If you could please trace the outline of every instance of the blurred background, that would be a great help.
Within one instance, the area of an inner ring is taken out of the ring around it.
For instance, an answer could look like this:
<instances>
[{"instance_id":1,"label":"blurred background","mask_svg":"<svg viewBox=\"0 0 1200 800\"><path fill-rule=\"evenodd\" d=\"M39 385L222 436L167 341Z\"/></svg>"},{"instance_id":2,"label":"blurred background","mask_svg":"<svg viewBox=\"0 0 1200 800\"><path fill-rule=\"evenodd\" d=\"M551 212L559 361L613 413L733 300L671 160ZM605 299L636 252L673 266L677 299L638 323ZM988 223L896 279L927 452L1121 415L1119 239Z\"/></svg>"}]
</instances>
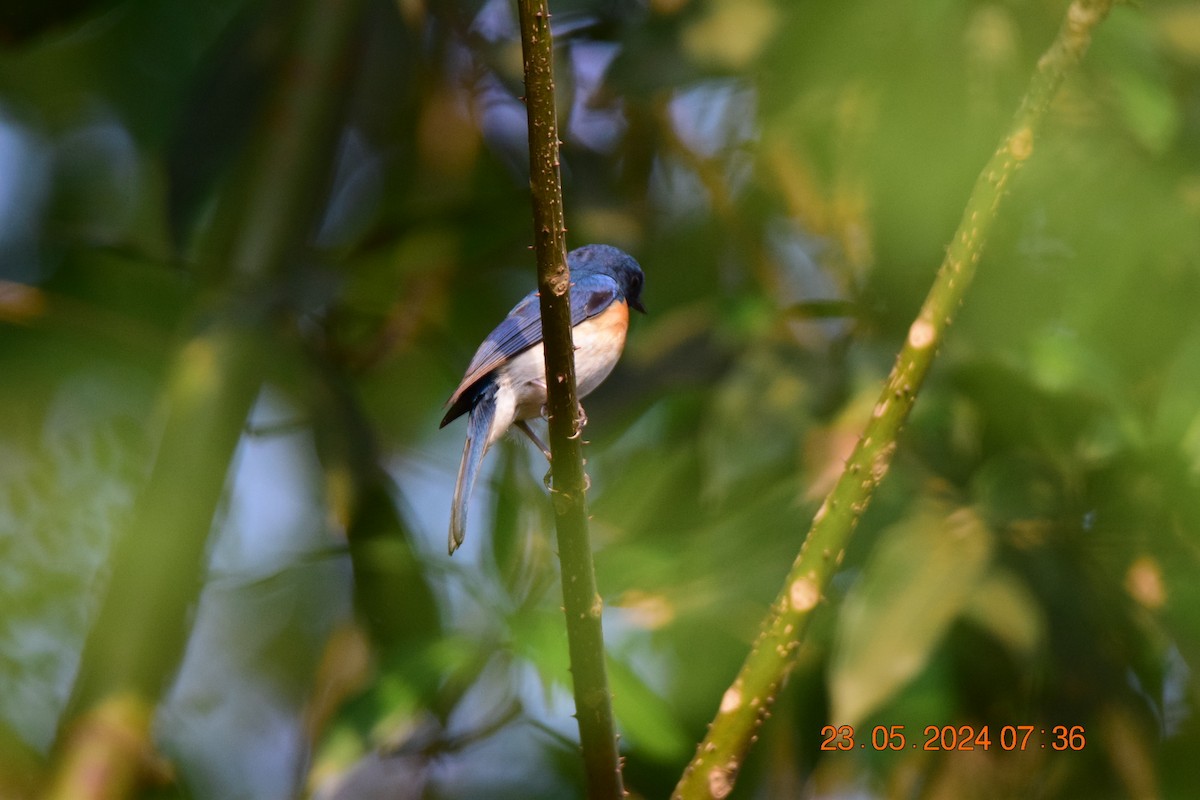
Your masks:
<instances>
[{"instance_id":1,"label":"blurred background","mask_svg":"<svg viewBox=\"0 0 1200 800\"><path fill-rule=\"evenodd\" d=\"M464 425L438 429L442 408L480 340L534 284L520 46L508 0L362 2L60 0L4 4L0 37L0 797L33 796L87 663L122 658L106 631L133 624L143 648L163 653L154 739L171 769L149 796L168 798L568 798L582 796L552 524L539 453L513 436L489 454L463 549L449 559L444 544ZM1200 5L1167 1L1117 8L1058 97L1028 166L1015 178L973 287L904 431L894 466L862 523L733 794L740 798L1185 797L1196 791L1200 642ZM1059 0L790 2L783 0L559 0L552 3L569 246L601 241L628 249L645 268L647 316L634 319L623 362L587 403L593 534L627 784L635 796L666 797L694 750L869 412L981 170L1066 11ZM252 370L228 369L246 402L199 410L235 436L164 437L178 363L213 318L232 320L257 356ZM853 725L861 743L881 724L924 744L927 726L990 728L991 746L961 752L821 751L826 724ZM97 627L104 600L140 568L174 587L186 624L156 628L148 595ZM153 538L201 557L140 564L119 549L151 501L178 515ZM341 14L346 32L329 81L309 81L309 50L325 13ZM319 134L288 138L287 98L308 94L320 107ZM167 483L150 479L179 446L204 456ZM285 202L295 223L279 234L253 209ZM1003 725L1036 727L1023 753L999 746ZM1054 725L1081 726L1086 738L1054 751ZM207 511L188 502L205 480L217 489Z\"/></svg>"}]
</instances>

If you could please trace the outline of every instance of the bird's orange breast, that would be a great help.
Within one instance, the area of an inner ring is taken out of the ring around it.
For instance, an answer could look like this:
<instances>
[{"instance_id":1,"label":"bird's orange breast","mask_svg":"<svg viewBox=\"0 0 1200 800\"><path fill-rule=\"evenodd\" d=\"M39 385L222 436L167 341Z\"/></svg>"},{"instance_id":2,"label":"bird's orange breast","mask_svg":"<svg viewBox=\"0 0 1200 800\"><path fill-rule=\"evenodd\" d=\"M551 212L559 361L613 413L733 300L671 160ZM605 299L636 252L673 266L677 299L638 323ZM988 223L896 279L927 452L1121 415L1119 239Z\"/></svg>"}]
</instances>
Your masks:
<instances>
[{"instance_id":1,"label":"bird's orange breast","mask_svg":"<svg viewBox=\"0 0 1200 800\"><path fill-rule=\"evenodd\" d=\"M578 394L583 397L597 387L613 369L622 352L629 324L629 308L625 301L614 301L602 313L579 324L573 329L573 339L576 350L575 357Z\"/></svg>"}]
</instances>

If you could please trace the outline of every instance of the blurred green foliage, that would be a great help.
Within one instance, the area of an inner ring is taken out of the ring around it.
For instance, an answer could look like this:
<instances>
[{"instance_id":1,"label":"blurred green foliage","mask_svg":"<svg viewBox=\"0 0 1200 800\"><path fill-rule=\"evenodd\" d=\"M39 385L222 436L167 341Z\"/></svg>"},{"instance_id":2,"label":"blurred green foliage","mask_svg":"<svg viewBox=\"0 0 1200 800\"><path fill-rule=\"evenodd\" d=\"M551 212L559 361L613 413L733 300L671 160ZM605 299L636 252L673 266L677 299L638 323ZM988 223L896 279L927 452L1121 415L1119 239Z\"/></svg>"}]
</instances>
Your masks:
<instances>
[{"instance_id":1,"label":"blurred green foliage","mask_svg":"<svg viewBox=\"0 0 1200 800\"><path fill-rule=\"evenodd\" d=\"M1063 91L1006 205L972 290L902 438L895 465L858 531L781 701L742 774L735 797L1185 797L1194 792L1200 635L1200 102L1200 15L1193 4L1162 1L1116 11ZM1064 3L952 0L921 3L659 0L644 3L554 2L569 240L625 246L646 268L648 317L636 319L622 365L587 402L592 522L628 784L640 797L666 796L740 663L821 499L850 450L958 219L975 174L997 143L1035 61L1060 24ZM158 739L178 773L161 797L362 797L387 786L400 797L572 797L580 793L553 541L538 455L516 440L496 449L464 551L448 560L442 548L462 429L436 430L440 408L477 343L533 283L518 40L507 2L374 2L359 36L338 148L312 228L280 279L237 301L272 318L265 386L231 469L188 655L158 717ZM0 682L0 795L31 793L57 729L113 552L157 451L155 407L168 358L199 307L238 290L197 267L219 220L216 201L261 126L264 99L285 66L280 35L294 9L281 1L172 4L120 0L16 5L0 13ZM904 725L910 743L928 726L991 726L987 752L875 751L874 726ZM1085 726L1081 752L998 747L1002 725ZM862 749L822 752L825 724L854 725Z\"/></svg>"}]
</instances>

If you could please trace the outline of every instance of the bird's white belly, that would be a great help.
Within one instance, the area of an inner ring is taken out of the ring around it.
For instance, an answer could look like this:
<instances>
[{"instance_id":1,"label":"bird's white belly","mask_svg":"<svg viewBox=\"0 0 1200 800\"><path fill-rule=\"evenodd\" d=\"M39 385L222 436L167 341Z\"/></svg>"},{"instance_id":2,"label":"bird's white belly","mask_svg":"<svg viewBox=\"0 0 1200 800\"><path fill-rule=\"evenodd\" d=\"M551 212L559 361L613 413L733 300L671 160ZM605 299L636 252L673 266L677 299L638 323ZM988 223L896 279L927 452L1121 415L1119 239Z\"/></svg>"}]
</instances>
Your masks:
<instances>
[{"instance_id":1,"label":"bird's white belly","mask_svg":"<svg viewBox=\"0 0 1200 800\"><path fill-rule=\"evenodd\" d=\"M573 330L578 397L582 398L595 389L612 371L622 352L628 323L628 307L619 301L601 314L577 325ZM489 438L489 444L501 437L511 421L531 419L540 416L547 400L543 343L539 343L509 360L497 373L498 384L496 424Z\"/></svg>"},{"instance_id":2,"label":"bird's white belly","mask_svg":"<svg viewBox=\"0 0 1200 800\"><path fill-rule=\"evenodd\" d=\"M573 329L573 339L576 350L575 357L578 395L582 398L595 389L610 373L619 359L623 349L629 318L628 306L623 302L615 302L602 314L585 321Z\"/></svg>"}]
</instances>

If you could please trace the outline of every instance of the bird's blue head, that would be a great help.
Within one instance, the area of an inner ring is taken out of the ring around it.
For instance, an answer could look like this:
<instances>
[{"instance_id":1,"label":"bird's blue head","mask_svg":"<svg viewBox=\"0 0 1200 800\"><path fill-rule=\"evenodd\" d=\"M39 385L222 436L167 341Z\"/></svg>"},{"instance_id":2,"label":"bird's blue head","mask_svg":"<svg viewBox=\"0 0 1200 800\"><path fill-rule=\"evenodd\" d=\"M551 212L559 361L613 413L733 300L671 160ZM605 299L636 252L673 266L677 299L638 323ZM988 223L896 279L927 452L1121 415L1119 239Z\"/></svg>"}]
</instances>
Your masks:
<instances>
[{"instance_id":1,"label":"bird's blue head","mask_svg":"<svg viewBox=\"0 0 1200 800\"><path fill-rule=\"evenodd\" d=\"M581 276L585 274L602 274L610 276L619 284L623 298L631 307L645 314L645 309L640 300L644 282L644 274L640 266L634 258L616 247L600 244L592 244L575 249L568 254L568 265L573 276Z\"/></svg>"}]
</instances>

